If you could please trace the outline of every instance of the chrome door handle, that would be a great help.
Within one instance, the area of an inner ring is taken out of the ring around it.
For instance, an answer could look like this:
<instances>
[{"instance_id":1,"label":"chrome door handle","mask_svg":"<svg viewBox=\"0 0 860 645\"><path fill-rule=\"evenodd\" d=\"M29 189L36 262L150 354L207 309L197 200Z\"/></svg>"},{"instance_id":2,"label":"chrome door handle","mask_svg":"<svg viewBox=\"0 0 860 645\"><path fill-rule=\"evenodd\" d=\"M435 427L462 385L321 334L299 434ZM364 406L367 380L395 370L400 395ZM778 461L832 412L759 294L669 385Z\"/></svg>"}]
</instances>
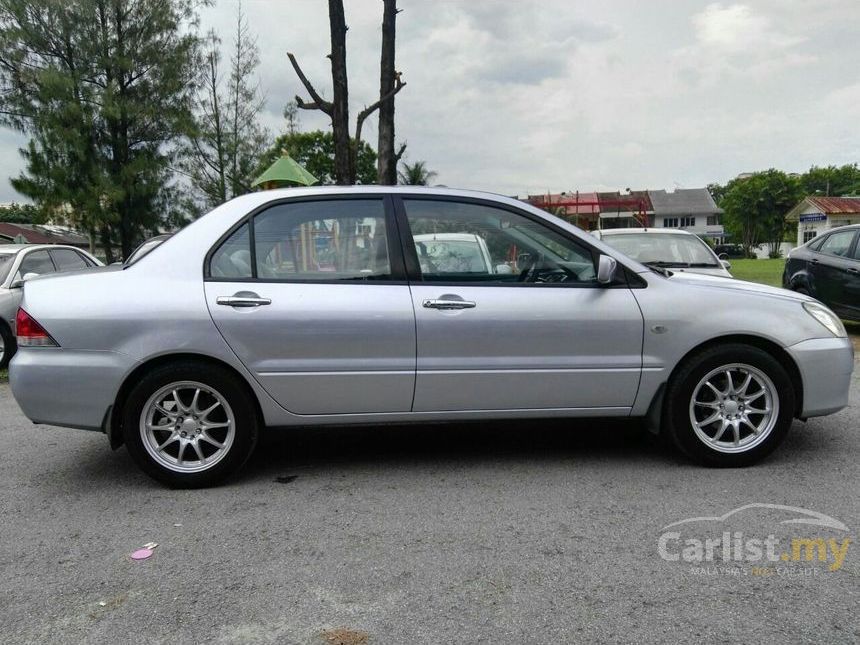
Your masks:
<instances>
[{"instance_id":1,"label":"chrome door handle","mask_svg":"<svg viewBox=\"0 0 860 645\"><path fill-rule=\"evenodd\" d=\"M270 305L272 302L270 298L265 298L257 296L221 296L217 297L216 302L219 305L238 307L257 307L263 305Z\"/></svg>"},{"instance_id":2,"label":"chrome door handle","mask_svg":"<svg viewBox=\"0 0 860 645\"><path fill-rule=\"evenodd\" d=\"M454 310L475 308L477 303L471 301L444 299L425 299L422 304L424 308L427 308L443 310Z\"/></svg>"}]
</instances>

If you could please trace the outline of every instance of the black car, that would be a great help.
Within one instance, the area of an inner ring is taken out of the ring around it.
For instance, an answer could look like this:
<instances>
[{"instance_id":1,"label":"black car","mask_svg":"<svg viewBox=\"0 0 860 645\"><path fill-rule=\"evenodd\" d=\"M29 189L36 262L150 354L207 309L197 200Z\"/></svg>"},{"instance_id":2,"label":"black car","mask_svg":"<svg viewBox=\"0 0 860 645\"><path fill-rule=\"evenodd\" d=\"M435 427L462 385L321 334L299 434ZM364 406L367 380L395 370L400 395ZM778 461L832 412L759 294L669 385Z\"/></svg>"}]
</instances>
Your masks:
<instances>
[{"instance_id":1,"label":"black car","mask_svg":"<svg viewBox=\"0 0 860 645\"><path fill-rule=\"evenodd\" d=\"M834 229L818 236L806 244L791 251L786 262L783 278L783 287L810 295L824 303L842 318L860 322L860 225L851 225Z\"/></svg>"},{"instance_id":2,"label":"black car","mask_svg":"<svg viewBox=\"0 0 860 645\"><path fill-rule=\"evenodd\" d=\"M720 258L724 257L732 259L740 259L745 257L743 246L739 244L717 244L713 250Z\"/></svg>"}]
</instances>

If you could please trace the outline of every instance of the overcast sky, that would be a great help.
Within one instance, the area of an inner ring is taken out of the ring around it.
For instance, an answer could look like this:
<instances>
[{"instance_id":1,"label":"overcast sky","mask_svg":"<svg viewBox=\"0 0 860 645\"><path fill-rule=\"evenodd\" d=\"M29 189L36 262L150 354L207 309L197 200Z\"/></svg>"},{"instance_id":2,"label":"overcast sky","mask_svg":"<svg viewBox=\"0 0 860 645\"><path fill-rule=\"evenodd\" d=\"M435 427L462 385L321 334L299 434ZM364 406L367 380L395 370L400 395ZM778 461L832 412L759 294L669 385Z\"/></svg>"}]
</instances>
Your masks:
<instances>
[{"instance_id":1,"label":"overcast sky","mask_svg":"<svg viewBox=\"0 0 860 645\"><path fill-rule=\"evenodd\" d=\"M519 1L474 0L399 0L397 66L407 84L397 98L397 139L408 141L408 160L426 160L441 184L523 195L544 191L694 187L728 179L742 172L774 167L801 172L811 165L838 164L860 161L860 0L772 0L715 3L686 0ZM330 98L327 9L325 0L245 0L243 6L261 49L260 80L268 98L264 121L276 133L283 129L282 106L301 89L285 56L292 50L321 94ZM348 62L352 117L378 93L381 0L346 0ZM237 4L231 0L220 0L202 13L203 27L215 29L229 46ZM0 178L20 172L20 136L0 131ZM304 130L330 125L322 113L300 112ZM376 147L376 117L365 123L365 138ZM16 195L5 178L0 186L0 201L14 200Z\"/></svg>"}]
</instances>

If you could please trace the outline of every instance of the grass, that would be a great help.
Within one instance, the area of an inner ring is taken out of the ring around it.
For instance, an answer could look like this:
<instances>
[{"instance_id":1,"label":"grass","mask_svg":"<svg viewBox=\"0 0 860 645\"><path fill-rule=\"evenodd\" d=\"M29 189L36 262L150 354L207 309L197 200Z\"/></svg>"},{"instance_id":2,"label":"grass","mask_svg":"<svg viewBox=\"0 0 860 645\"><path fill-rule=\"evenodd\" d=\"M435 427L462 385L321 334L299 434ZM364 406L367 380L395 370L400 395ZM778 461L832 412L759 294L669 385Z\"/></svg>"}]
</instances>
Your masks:
<instances>
[{"instance_id":1,"label":"grass","mask_svg":"<svg viewBox=\"0 0 860 645\"><path fill-rule=\"evenodd\" d=\"M755 282L778 287L782 287L782 276L785 263L785 260L781 258L775 259L731 259L730 261L732 266L730 271L735 278L752 282Z\"/></svg>"},{"instance_id":2,"label":"grass","mask_svg":"<svg viewBox=\"0 0 860 645\"><path fill-rule=\"evenodd\" d=\"M3 383L8 381L8 372L6 369L2 369L1 371L0 369L0 383Z\"/></svg>"}]
</instances>

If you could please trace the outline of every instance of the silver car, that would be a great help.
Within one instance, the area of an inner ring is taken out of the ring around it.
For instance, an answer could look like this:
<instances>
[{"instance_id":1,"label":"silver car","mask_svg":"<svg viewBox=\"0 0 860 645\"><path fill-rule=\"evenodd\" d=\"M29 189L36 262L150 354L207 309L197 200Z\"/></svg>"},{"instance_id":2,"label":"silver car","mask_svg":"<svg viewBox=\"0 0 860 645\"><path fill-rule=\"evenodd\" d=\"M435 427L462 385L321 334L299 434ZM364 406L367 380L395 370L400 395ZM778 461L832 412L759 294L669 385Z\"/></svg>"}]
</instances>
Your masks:
<instances>
[{"instance_id":1,"label":"silver car","mask_svg":"<svg viewBox=\"0 0 860 645\"><path fill-rule=\"evenodd\" d=\"M726 260L720 259L716 254L703 240L693 233L681 229L661 228L620 228L593 231L592 234L634 259L645 265L667 268L673 271L698 273L731 278L731 264Z\"/></svg>"},{"instance_id":2,"label":"silver car","mask_svg":"<svg viewBox=\"0 0 860 645\"><path fill-rule=\"evenodd\" d=\"M514 199L477 192L406 187L330 187L264 191L239 197L213 210L125 269L36 280L27 284L17 326L21 348L11 363L10 386L24 413L34 422L104 431L114 447L123 443L143 470L169 486L209 486L237 470L248 459L263 427L480 419L611 416L644 418L691 458L711 465L749 465L777 448L794 419L831 414L847 406L854 352L842 324L832 312L809 297L760 285L646 267L564 221ZM484 239L491 263L421 267L414 239L438 233L474 234ZM491 271L504 264L511 272Z\"/></svg>"},{"instance_id":3,"label":"silver car","mask_svg":"<svg viewBox=\"0 0 860 645\"><path fill-rule=\"evenodd\" d=\"M13 333L16 313L22 297L22 287L25 280L41 275L70 271L74 271L102 265L102 263L87 252L70 246L58 245L12 244L0 244L0 369L5 369L16 350L15 338Z\"/></svg>"}]
</instances>

